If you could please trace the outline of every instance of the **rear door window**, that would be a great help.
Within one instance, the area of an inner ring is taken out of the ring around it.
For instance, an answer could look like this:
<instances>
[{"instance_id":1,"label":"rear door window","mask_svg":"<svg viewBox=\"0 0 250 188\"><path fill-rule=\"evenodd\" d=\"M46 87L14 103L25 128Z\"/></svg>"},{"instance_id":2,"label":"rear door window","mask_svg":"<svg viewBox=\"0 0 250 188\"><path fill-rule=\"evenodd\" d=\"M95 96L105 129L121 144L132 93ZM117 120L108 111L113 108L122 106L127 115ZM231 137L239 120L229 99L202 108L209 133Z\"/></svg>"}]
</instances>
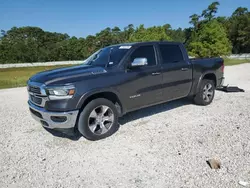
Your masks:
<instances>
[{"instance_id":1,"label":"rear door window","mask_svg":"<svg viewBox=\"0 0 250 188\"><path fill-rule=\"evenodd\" d=\"M182 52L179 45L171 44L160 44L159 46L162 59L162 63L164 64L171 63L175 63L182 62L184 60Z\"/></svg>"}]
</instances>

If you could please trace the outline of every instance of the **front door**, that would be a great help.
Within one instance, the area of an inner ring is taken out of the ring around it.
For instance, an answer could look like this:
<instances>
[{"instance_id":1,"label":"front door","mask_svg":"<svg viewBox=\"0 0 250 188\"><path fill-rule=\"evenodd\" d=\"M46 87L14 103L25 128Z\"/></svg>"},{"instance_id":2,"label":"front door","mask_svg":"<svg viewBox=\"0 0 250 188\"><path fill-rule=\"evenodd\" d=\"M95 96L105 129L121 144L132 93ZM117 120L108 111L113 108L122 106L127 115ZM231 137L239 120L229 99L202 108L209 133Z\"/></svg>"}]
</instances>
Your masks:
<instances>
[{"instance_id":1,"label":"front door","mask_svg":"<svg viewBox=\"0 0 250 188\"><path fill-rule=\"evenodd\" d=\"M161 70L160 66L157 61L155 47L152 45L147 45L145 46L141 46L135 49L131 54L129 59L130 64L136 58L147 58L148 64L140 67L133 67L129 68L125 74L127 78L126 83L123 84L121 92L125 99L126 107L128 111L145 106L156 103L162 100L162 77Z\"/></svg>"}]
</instances>

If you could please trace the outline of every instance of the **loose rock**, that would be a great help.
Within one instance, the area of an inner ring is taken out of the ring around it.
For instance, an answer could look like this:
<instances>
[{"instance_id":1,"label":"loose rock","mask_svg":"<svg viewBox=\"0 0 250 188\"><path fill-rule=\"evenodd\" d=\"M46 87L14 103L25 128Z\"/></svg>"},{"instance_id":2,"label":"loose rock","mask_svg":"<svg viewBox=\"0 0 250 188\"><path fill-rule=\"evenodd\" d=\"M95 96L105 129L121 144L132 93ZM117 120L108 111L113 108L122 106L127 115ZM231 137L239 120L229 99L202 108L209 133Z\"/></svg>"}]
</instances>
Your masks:
<instances>
[{"instance_id":1,"label":"loose rock","mask_svg":"<svg viewBox=\"0 0 250 188\"><path fill-rule=\"evenodd\" d=\"M209 165L211 169L220 169L221 167L221 162L215 159L210 159L206 161L208 165Z\"/></svg>"},{"instance_id":2,"label":"loose rock","mask_svg":"<svg viewBox=\"0 0 250 188\"><path fill-rule=\"evenodd\" d=\"M238 182L239 184L240 185L245 187L249 185L249 183L244 181L240 181Z\"/></svg>"}]
</instances>

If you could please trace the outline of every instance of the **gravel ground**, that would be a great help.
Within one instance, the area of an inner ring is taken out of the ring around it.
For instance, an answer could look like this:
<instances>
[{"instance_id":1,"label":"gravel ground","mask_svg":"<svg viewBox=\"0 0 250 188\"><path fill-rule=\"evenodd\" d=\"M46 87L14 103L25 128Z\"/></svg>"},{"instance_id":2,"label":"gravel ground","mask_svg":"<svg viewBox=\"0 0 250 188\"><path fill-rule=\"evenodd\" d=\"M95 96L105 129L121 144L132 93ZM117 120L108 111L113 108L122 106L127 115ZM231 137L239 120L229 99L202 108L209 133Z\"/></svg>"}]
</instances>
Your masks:
<instances>
[{"instance_id":1,"label":"gravel ground","mask_svg":"<svg viewBox=\"0 0 250 188\"><path fill-rule=\"evenodd\" d=\"M194 105L186 100L180 100L165 104L155 106L128 114L120 120L121 126L119 132L104 140L93 142L87 140L82 137L75 141L66 138L54 136L45 130L35 121L31 118L26 101L27 95L25 88L20 88L0 90L0 147L0 187L99 187L126 187L130 188L137 187L205 187L218 188L241 187L237 182L241 180L250 182L250 69L250 63L225 68L226 76L226 83L236 85L246 90L246 93L226 93L217 91L214 101L211 105L204 107ZM221 161L221 170L211 170L205 161L211 158L215 158Z\"/></svg>"}]
</instances>

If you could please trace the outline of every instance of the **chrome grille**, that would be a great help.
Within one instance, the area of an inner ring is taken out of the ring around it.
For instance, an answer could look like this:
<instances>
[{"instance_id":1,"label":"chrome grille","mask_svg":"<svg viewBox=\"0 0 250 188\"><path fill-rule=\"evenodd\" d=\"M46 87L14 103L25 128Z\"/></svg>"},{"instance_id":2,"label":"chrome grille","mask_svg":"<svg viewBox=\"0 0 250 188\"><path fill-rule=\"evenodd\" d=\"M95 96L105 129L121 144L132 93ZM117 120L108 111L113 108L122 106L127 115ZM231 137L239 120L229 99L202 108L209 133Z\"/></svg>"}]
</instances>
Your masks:
<instances>
[{"instance_id":1,"label":"chrome grille","mask_svg":"<svg viewBox=\"0 0 250 188\"><path fill-rule=\"evenodd\" d=\"M30 98L32 102L36 104L41 105L42 102L42 98L37 97L32 95L30 95Z\"/></svg>"},{"instance_id":2,"label":"chrome grille","mask_svg":"<svg viewBox=\"0 0 250 188\"><path fill-rule=\"evenodd\" d=\"M29 91L37 94L41 94L41 92L40 87L33 86L29 86Z\"/></svg>"},{"instance_id":3,"label":"chrome grille","mask_svg":"<svg viewBox=\"0 0 250 188\"><path fill-rule=\"evenodd\" d=\"M29 98L30 102L38 106L43 107L45 106L46 101L48 101L48 98L45 91L44 86L42 83L40 83L28 81L28 84L27 89L29 94Z\"/></svg>"}]
</instances>

